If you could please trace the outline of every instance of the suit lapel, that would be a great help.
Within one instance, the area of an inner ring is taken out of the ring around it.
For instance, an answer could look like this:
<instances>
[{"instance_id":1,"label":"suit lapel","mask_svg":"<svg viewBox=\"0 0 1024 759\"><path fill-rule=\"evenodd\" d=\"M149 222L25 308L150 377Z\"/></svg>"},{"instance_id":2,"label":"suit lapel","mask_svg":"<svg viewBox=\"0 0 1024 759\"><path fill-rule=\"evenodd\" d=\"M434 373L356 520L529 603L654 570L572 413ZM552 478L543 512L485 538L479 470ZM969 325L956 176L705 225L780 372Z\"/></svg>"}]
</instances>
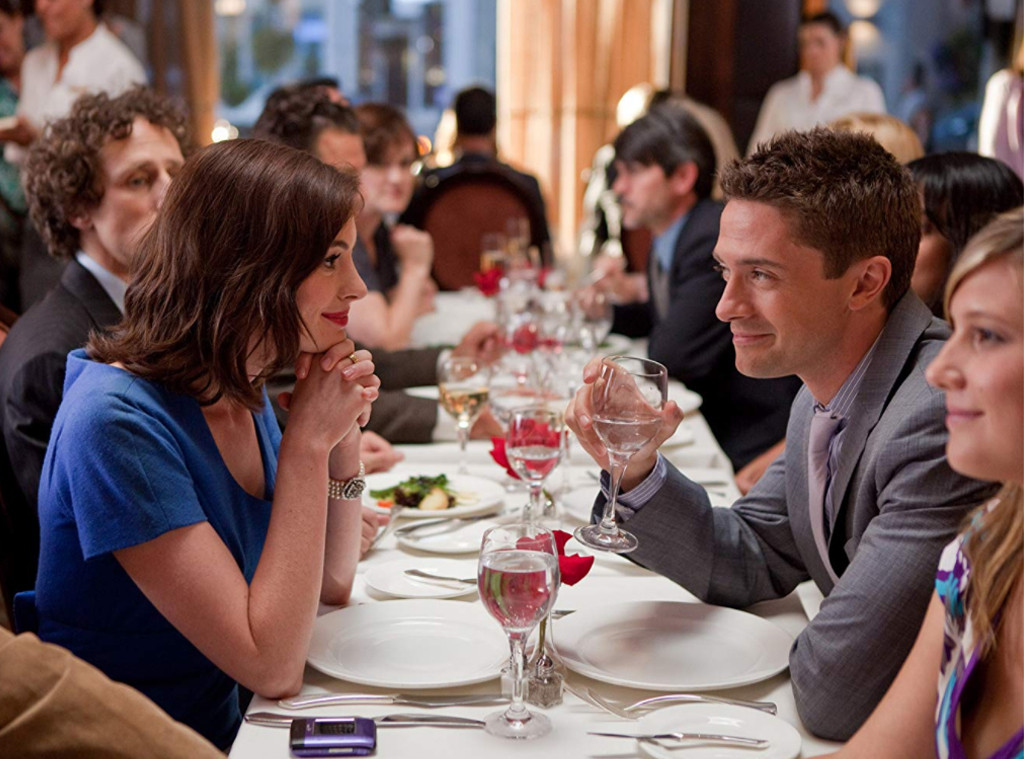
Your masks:
<instances>
[{"instance_id":1,"label":"suit lapel","mask_svg":"<svg viewBox=\"0 0 1024 759\"><path fill-rule=\"evenodd\" d=\"M832 502L837 505L834 525L842 524L841 516L846 506L846 495L854 472L863 454L868 436L880 418L921 335L929 325L933 317L930 311L912 292L908 292L895 306L881 334L849 415L850 422L844 434L841 455L837 470L832 479ZM833 528L829 544L838 531Z\"/></svg>"},{"instance_id":2,"label":"suit lapel","mask_svg":"<svg viewBox=\"0 0 1024 759\"><path fill-rule=\"evenodd\" d=\"M103 330L108 328L121 320L122 314L95 277L77 261L73 258L62 274L61 285L70 293L79 300L89 315L95 328Z\"/></svg>"}]
</instances>

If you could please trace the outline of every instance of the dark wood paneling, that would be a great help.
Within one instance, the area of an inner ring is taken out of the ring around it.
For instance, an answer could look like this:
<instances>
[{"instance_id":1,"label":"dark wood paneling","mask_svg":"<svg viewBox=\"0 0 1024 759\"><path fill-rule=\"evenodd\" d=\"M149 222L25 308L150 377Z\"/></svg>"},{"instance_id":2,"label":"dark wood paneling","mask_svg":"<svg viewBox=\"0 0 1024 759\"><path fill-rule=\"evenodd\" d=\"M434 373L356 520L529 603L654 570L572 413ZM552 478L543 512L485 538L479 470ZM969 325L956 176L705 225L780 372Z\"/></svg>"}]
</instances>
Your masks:
<instances>
[{"instance_id":1,"label":"dark wood paneling","mask_svg":"<svg viewBox=\"0 0 1024 759\"><path fill-rule=\"evenodd\" d=\"M690 0L685 87L674 81L672 87L685 90L688 95L717 109L729 122L740 151L744 152L764 96L772 84L798 71L796 36L803 4L800 0ZM678 67L673 65L672 72L677 75Z\"/></svg>"}]
</instances>

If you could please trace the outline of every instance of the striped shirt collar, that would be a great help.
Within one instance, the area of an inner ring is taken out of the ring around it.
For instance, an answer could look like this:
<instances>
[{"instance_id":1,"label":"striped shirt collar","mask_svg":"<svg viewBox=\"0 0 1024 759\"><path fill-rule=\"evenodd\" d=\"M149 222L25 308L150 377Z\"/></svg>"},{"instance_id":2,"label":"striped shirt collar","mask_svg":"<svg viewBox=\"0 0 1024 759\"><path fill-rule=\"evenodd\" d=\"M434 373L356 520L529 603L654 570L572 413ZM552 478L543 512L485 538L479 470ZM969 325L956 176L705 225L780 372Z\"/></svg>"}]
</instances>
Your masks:
<instances>
[{"instance_id":1,"label":"striped shirt collar","mask_svg":"<svg viewBox=\"0 0 1024 759\"><path fill-rule=\"evenodd\" d=\"M856 398L861 384L871 362L871 358L876 350L881 333L879 335L829 403L823 404L815 398L814 411L821 412L828 411L833 418L846 418Z\"/></svg>"}]
</instances>

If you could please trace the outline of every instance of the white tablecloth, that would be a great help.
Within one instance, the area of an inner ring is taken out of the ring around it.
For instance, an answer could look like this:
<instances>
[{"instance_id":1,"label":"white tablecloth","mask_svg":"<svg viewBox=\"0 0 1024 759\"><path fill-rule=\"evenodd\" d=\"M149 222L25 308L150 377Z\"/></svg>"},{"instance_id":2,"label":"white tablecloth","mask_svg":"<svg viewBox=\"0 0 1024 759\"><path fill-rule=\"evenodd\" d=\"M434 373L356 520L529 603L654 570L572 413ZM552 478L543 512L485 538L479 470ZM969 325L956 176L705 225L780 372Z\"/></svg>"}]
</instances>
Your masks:
<instances>
[{"instance_id":1,"label":"white tablecloth","mask_svg":"<svg viewBox=\"0 0 1024 759\"><path fill-rule=\"evenodd\" d=\"M587 736L586 731L608 727L615 719L567 693L562 704L546 711L555 728L547 737L525 742L498 739L481 731L430 728L380 729L376 756L458 759L529 756L533 759L563 759L567 757L624 758L638 755L635 742ZM695 602L695 598L681 587L620 557L601 558L580 584L560 590L557 607L573 610L623 600L670 600ZM739 496L732 482L732 468L698 411L685 418L680 435L664 447L662 453L685 473L689 470L726 484L713 484L712 501L723 507ZM493 304L476 293L438 293L438 311L419 320L412 337L415 345L456 343L467 326L480 319L493 318ZM837 744L815 738L804 729L798 717L787 672L759 683L718 692L721 696L777 702L779 716L797 728L803 739L802 756L813 756L834 749ZM760 604L749 610L796 636L808 622L807 610L814 614L821 597L813 587L803 587L786 598ZM289 756L287 729L243 724L229 755L234 759L283 759ZM398 547L392 535L359 564L351 604L386 602L387 597L367 587L364 578L368 569L401 556L427 555ZM456 442L417 446L400 446L406 463L444 464L455 468L460 453ZM337 680L307 667L302 692L374 693L383 691ZM598 682L572 672L566 672L570 684L588 686L615 702L627 703L652 695L648 692ZM354 705L291 712L296 716L373 716L414 709L385 705ZM502 480L503 472L489 457L490 442L470 441L468 452L471 474ZM590 473L598 472L577 444L571 454L570 482L573 488L597 487ZM432 711L439 713L481 718L495 710L494 706L461 706ZM499 686L496 680L477 685L423 693L491 693ZM257 695L249 711L285 711ZM518 509L526 494L512 492L506 500L506 510ZM463 557L465 577L475 573L476 557ZM558 469L549 478L549 486L556 489L563 481ZM444 603L480 603L475 594ZM569 532L579 523L566 516L564 526ZM736 757L752 757L758 752L739 749ZM618 726L628 728L637 724L619 721ZM557 642L558 623L554 622L554 637ZM643 345L633 346L642 355Z\"/></svg>"}]
</instances>

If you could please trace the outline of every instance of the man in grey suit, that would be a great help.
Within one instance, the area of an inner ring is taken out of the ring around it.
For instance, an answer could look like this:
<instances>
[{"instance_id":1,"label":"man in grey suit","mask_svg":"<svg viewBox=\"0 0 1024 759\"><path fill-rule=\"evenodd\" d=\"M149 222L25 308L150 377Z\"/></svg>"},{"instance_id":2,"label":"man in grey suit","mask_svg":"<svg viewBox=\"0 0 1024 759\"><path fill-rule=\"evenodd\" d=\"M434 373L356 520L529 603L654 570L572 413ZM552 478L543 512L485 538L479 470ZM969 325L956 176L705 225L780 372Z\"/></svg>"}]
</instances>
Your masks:
<instances>
[{"instance_id":1,"label":"man in grey suit","mask_svg":"<svg viewBox=\"0 0 1024 759\"><path fill-rule=\"evenodd\" d=\"M913 643L931 593L938 556L970 508L985 498L991 487L955 474L945 462L944 397L925 382L924 370L950 332L908 288L919 237L919 199L909 175L870 137L818 129L808 133L787 132L722 174L726 201L715 256L726 283L716 314L731 326L738 370L752 377L798 375L804 383L791 408L785 451L752 490L729 509L711 507L706 492L664 461L656 451L682 418L675 404L667 404L658 437L633 457L624 480L621 519L640 542L632 557L711 603L740 607L788 594L801 582L812 578L826 597L819 613L796 640L790 655L790 672L798 709L807 729L825 738L845 740L860 726L888 688ZM607 469L607 454L593 430L590 391L599 367L595 362L585 372L586 383L567 411L569 423L593 457Z\"/></svg>"}]
</instances>

